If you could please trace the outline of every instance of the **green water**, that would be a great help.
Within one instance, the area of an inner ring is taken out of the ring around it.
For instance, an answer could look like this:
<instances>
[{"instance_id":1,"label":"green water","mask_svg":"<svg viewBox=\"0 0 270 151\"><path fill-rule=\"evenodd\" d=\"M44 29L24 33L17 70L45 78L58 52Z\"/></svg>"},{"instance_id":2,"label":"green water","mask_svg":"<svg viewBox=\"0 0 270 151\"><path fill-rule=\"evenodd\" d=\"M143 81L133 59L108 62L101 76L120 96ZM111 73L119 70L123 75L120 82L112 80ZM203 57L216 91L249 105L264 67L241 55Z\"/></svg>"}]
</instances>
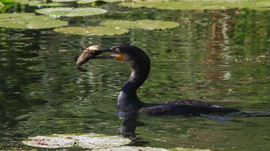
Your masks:
<instances>
[{"instance_id":1,"label":"green water","mask_svg":"<svg viewBox=\"0 0 270 151\"><path fill-rule=\"evenodd\" d=\"M156 103L172 99L188 98L210 102L245 111L251 111L270 112L270 32L269 11L259 11L247 9L208 10L161 10L153 8L135 8L121 7L114 3L97 2L96 7L111 10L106 14L94 16L69 18L63 16L61 20L68 21L69 26L78 26L85 27L91 25L97 26L100 22L107 20L140 20L145 19L171 21L177 22L181 25L175 28L163 30L149 30L131 29L128 33L114 36L82 36L57 33L51 29L29 30L5 28L0 27L0 144L0 150L35 149L19 143L30 136L73 133L95 133L119 135L119 126L123 124L115 112L117 108L116 104L118 93L131 72L127 64L110 60L93 60L90 65L86 64L82 67L89 70L84 74L76 70L75 63L73 58L76 53L81 53L81 47L87 47L93 45L101 45L104 49L114 45L127 44L134 45L144 50L151 57L152 66L149 78L139 90L138 95L141 100L148 103ZM266 151L270 150L270 117L248 117L223 115L233 120L223 121L202 117L184 117L180 116L164 117L154 117L142 114L137 118L136 137L135 145L169 148L180 147L219 150L255 150ZM4 12L33 12L37 7L17 4L9 8ZM69 6L78 7L76 3L68 3ZM93 4L79 5L85 7Z\"/></svg>"}]
</instances>

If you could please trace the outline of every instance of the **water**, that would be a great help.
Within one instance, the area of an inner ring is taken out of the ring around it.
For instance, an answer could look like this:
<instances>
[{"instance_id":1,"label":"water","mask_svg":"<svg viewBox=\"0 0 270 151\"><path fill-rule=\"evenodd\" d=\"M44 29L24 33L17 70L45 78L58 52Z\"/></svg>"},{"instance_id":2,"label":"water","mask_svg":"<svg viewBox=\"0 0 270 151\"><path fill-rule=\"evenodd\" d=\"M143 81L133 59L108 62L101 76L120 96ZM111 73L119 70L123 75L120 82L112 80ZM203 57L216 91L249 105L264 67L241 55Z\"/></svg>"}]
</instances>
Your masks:
<instances>
[{"instance_id":1,"label":"water","mask_svg":"<svg viewBox=\"0 0 270 151\"><path fill-rule=\"evenodd\" d=\"M51 29L37 30L26 30L1 28L0 55L0 129L0 148L4 150L13 149L34 149L19 143L30 136L73 133L97 133L119 135L119 125L126 126L116 113L117 107L116 103L118 93L131 71L127 64L110 60L93 60L90 65L82 66L89 71L84 74L76 70L73 55L81 52L80 48L98 44L105 48L120 44L131 44L143 49L150 56L152 63L149 78L139 90L138 95L141 100L148 103L156 103L172 99L187 98L210 102L246 111L261 111L270 112L270 87L270 69L269 12L244 9L236 9L212 11L175 11L146 8L131 9L124 7L120 7L115 4L99 3L99 7L111 9L110 13L102 15L86 17L67 18L63 17L63 20L69 21L69 26L81 26L96 25L103 20L110 19L135 20L144 19L158 19L179 22L180 26L172 29L148 31L142 30L132 30L126 34L114 36L86 36L68 35L57 33ZM154 117L142 114L136 119L132 120L131 127L137 124L134 145L138 145L167 148L180 147L220 150L270 150L270 133L269 129L270 123L269 117L260 117L252 118L237 116L224 115L224 120L217 118L172 116L174 117ZM31 12L36 8L25 5L24 11ZM15 11L12 7L7 12Z\"/></svg>"}]
</instances>

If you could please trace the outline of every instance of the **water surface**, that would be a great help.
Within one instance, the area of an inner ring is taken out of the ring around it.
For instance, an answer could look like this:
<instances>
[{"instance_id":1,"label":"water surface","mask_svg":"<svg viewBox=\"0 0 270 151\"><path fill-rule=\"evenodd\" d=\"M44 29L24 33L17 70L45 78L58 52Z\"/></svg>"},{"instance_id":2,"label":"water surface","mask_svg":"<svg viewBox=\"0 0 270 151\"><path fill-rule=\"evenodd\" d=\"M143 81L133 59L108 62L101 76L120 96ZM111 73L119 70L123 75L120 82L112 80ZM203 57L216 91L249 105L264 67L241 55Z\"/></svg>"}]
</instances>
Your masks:
<instances>
[{"instance_id":1,"label":"water surface","mask_svg":"<svg viewBox=\"0 0 270 151\"><path fill-rule=\"evenodd\" d=\"M152 63L151 72L148 79L138 92L139 99L148 103L156 103L172 99L187 98L211 102L244 111L261 111L270 112L270 60L270 36L269 19L270 15L268 11L258 11L246 9L236 9L204 11L194 10L185 11L177 10L162 10L151 8L133 8L121 7L114 3L99 3L98 7L110 10L107 14L95 16L68 18L62 17L61 20L69 21L69 26L81 26L98 25L101 21L116 19L126 20L155 19L178 22L180 26L176 28L164 30L130 30L127 34L112 36L82 36L57 33L52 29L30 30L0 28L0 115L1 119L0 126L0 148L5 150L10 149L34 149L23 145L19 143L30 136L73 133L88 133L92 132L105 134L120 135L119 126L123 124L115 112L117 108L116 102L118 93L131 71L127 64L110 60L93 60L90 65L83 65L89 72L83 73L76 70L73 55L81 52L81 47L87 47L91 45L101 45L104 49L114 45L127 44L134 45L144 50L150 56ZM227 120L203 117L184 117L180 116L164 117L154 117L142 114L137 118L136 137L135 145L169 148L174 147L181 147L220 150L270 150L270 122L269 117L261 117L251 118L240 116L223 115ZM32 12L37 8L26 5L24 9L18 11L15 6L8 9L7 12ZM74 3L68 4L77 7ZM91 6L90 3L82 6Z\"/></svg>"}]
</instances>

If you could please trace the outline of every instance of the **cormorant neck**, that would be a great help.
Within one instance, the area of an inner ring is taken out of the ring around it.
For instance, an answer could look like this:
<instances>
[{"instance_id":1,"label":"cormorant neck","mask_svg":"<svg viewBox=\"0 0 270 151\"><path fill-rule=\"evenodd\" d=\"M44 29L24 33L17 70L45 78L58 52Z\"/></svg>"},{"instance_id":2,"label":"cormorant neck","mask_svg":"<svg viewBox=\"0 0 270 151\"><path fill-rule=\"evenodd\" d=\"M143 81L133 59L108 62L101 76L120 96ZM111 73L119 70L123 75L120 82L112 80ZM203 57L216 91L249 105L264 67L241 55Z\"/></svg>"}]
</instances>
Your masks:
<instances>
[{"instance_id":1,"label":"cormorant neck","mask_svg":"<svg viewBox=\"0 0 270 151\"><path fill-rule=\"evenodd\" d=\"M150 60L148 56L146 55L147 56L140 60L137 60L128 62L132 68L132 72L129 78L124 85L121 90L118 97L118 108L120 111L127 112L132 112L136 111L141 108L144 104L143 102L138 99L137 94L137 89L144 83L148 76L150 71Z\"/></svg>"}]
</instances>

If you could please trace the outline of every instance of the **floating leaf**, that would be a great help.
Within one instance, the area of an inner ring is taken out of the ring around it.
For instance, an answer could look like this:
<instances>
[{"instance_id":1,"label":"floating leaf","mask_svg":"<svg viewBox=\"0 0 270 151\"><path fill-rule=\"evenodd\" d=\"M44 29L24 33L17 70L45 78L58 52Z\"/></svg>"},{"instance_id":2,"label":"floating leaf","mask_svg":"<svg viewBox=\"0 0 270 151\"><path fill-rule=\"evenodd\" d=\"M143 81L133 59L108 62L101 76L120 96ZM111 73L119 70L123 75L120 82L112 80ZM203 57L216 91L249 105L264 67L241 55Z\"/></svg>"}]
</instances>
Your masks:
<instances>
[{"instance_id":1,"label":"floating leaf","mask_svg":"<svg viewBox=\"0 0 270 151\"><path fill-rule=\"evenodd\" d=\"M30 137L27 139L22 141L22 143L29 146L36 147L52 149L60 148L79 147L86 149L91 149L94 151L109 151L107 150L114 151L139 151L137 150L144 151L185 151L183 150L190 151L210 151L210 149L185 148L180 147L167 149L161 148L148 147L130 146L123 146L128 144L132 141L130 139L119 136L112 136L101 134L90 133L88 134L55 134L48 136L42 136Z\"/></svg>"},{"instance_id":2,"label":"floating leaf","mask_svg":"<svg viewBox=\"0 0 270 151\"><path fill-rule=\"evenodd\" d=\"M45 3L42 1L30 1L29 4L29 6L47 6L56 7L63 6L66 4L60 3Z\"/></svg>"},{"instance_id":3,"label":"floating leaf","mask_svg":"<svg viewBox=\"0 0 270 151\"><path fill-rule=\"evenodd\" d=\"M1 3L5 4L10 3L20 3L24 4L30 0L1 0Z\"/></svg>"},{"instance_id":4,"label":"floating leaf","mask_svg":"<svg viewBox=\"0 0 270 151\"><path fill-rule=\"evenodd\" d=\"M75 134L68 135L64 134L54 134L50 136L42 136L30 137L26 140L22 141L22 143L29 146L47 148L65 148L75 146L79 146L79 147L91 149L96 148L102 148L115 147L125 145L131 142L128 138L124 138L119 136L111 136L100 134L91 133L87 134L83 134L79 135Z\"/></svg>"},{"instance_id":5,"label":"floating leaf","mask_svg":"<svg viewBox=\"0 0 270 151\"><path fill-rule=\"evenodd\" d=\"M37 16L33 13L13 13L9 14L0 14L0 27L13 28L30 29L34 29L51 28L58 27L67 25L67 22L63 21L57 20L55 18L47 16Z\"/></svg>"},{"instance_id":6,"label":"floating leaf","mask_svg":"<svg viewBox=\"0 0 270 151\"><path fill-rule=\"evenodd\" d=\"M150 8L164 9L175 10L201 10L210 9L212 8L208 6L201 6L200 3L198 7L198 4L195 2L190 1L172 2L163 2L157 1L153 0L155 1L142 1L128 2L123 2L118 5L121 6L125 6L135 8L145 7ZM222 8L220 7L215 7L211 9L220 9Z\"/></svg>"},{"instance_id":7,"label":"floating leaf","mask_svg":"<svg viewBox=\"0 0 270 151\"><path fill-rule=\"evenodd\" d=\"M80 4L84 4L91 3L96 1L98 0L78 0L77 3Z\"/></svg>"},{"instance_id":8,"label":"floating leaf","mask_svg":"<svg viewBox=\"0 0 270 151\"><path fill-rule=\"evenodd\" d=\"M78 0L77 3L80 4L84 4L93 2L97 1L110 2L119 2L123 0Z\"/></svg>"},{"instance_id":9,"label":"floating leaf","mask_svg":"<svg viewBox=\"0 0 270 151\"><path fill-rule=\"evenodd\" d=\"M52 0L52 2L76 2L76 0Z\"/></svg>"},{"instance_id":10,"label":"floating leaf","mask_svg":"<svg viewBox=\"0 0 270 151\"><path fill-rule=\"evenodd\" d=\"M54 30L54 31L67 34L82 35L86 36L97 35L112 35L123 34L127 32L128 32L128 30L124 28L105 27L90 27L86 28L78 27L69 27L65 28L58 28Z\"/></svg>"},{"instance_id":11,"label":"floating leaf","mask_svg":"<svg viewBox=\"0 0 270 151\"><path fill-rule=\"evenodd\" d=\"M29 0L13 0L17 3L24 4L28 4ZM5 1L6 0L4 0L4 1Z\"/></svg>"},{"instance_id":12,"label":"floating leaf","mask_svg":"<svg viewBox=\"0 0 270 151\"><path fill-rule=\"evenodd\" d=\"M162 29L173 28L179 26L179 24L175 22L168 21L152 20L146 20L128 21L117 20L114 20L110 21L103 22L100 24L107 27L111 27L120 28L118 27L127 28L136 28L149 30Z\"/></svg>"},{"instance_id":13,"label":"floating leaf","mask_svg":"<svg viewBox=\"0 0 270 151\"><path fill-rule=\"evenodd\" d=\"M212 151L209 149L205 149L191 148L177 147L175 148L170 148L170 150L175 151Z\"/></svg>"},{"instance_id":14,"label":"floating leaf","mask_svg":"<svg viewBox=\"0 0 270 151\"><path fill-rule=\"evenodd\" d=\"M48 8L40 9L36 10L37 13L49 15L58 16L65 16L69 17L82 16L86 16L102 14L106 13L107 11L103 9L97 8L75 8L61 7L59 8Z\"/></svg>"},{"instance_id":15,"label":"floating leaf","mask_svg":"<svg viewBox=\"0 0 270 151\"><path fill-rule=\"evenodd\" d=\"M108 149L103 148L99 149L95 149L92 151L171 151L163 148L146 147L141 147L127 146L123 146L121 147L107 148ZM178 150L181 151L186 151L184 150Z\"/></svg>"},{"instance_id":16,"label":"floating leaf","mask_svg":"<svg viewBox=\"0 0 270 151\"><path fill-rule=\"evenodd\" d=\"M118 5L122 6L126 6L134 8L144 7L151 8L163 9L176 10L217 10L221 9L240 8L248 8L252 9L255 8L257 9L261 7L263 9L270 6L270 2L268 2L264 0L252 0L254 1L246 0L240 0L242 1L236 0L224 0L220 1L212 0L198 0L194 1L186 0L171 1L167 0L144 0L146 1L138 0L133 0L133 2L123 2Z\"/></svg>"}]
</instances>

